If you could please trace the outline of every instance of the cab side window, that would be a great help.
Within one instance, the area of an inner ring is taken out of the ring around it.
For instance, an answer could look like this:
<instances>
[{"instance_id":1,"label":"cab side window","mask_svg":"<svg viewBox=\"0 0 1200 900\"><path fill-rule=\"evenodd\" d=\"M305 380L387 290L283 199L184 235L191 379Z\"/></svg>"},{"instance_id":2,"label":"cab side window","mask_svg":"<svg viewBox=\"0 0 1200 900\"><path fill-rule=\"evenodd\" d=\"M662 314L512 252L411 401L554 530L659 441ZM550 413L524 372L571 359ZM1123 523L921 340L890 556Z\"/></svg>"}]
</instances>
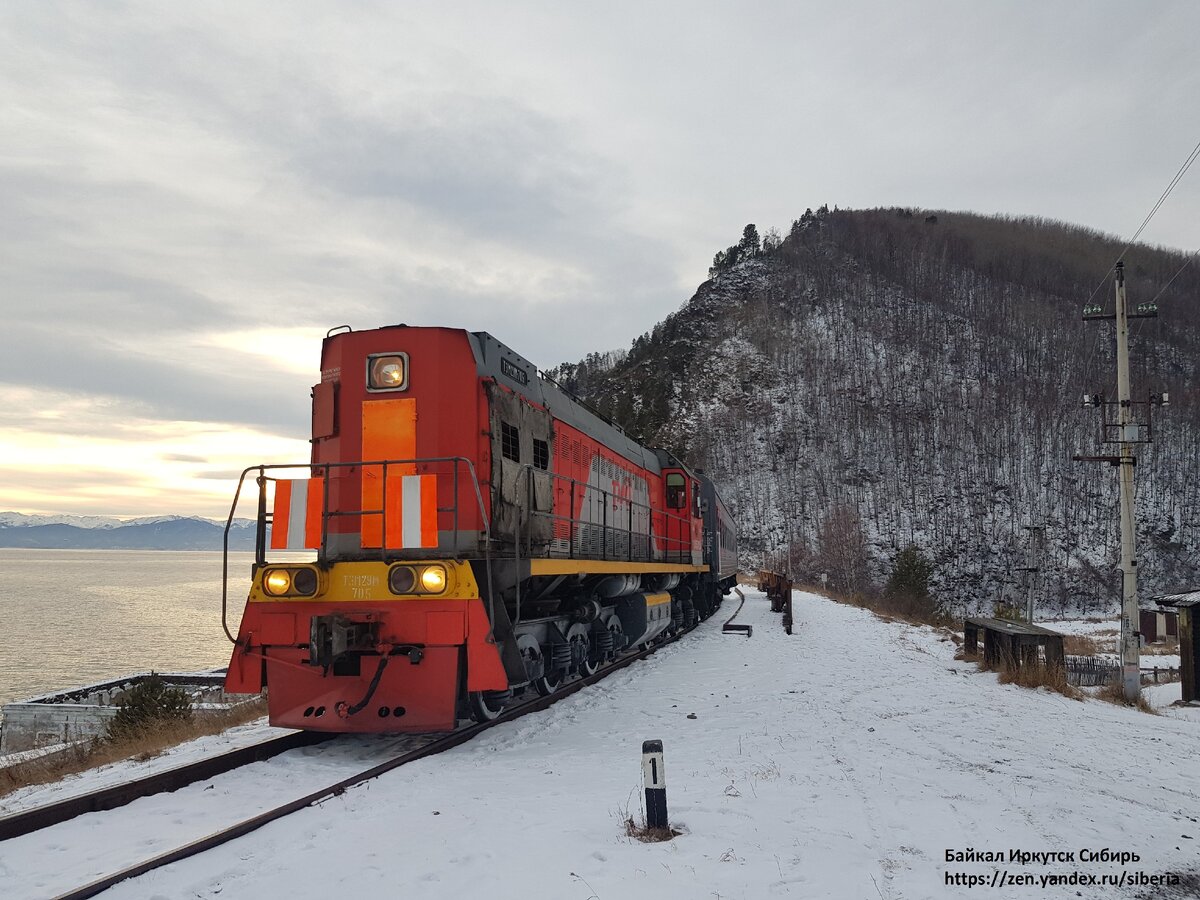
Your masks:
<instances>
[{"instance_id":1,"label":"cab side window","mask_svg":"<svg viewBox=\"0 0 1200 900\"><path fill-rule=\"evenodd\" d=\"M506 422L501 422L501 451L503 457L516 462L520 462L520 449L519 429Z\"/></svg>"},{"instance_id":2,"label":"cab side window","mask_svg":"<svg viewBox=\"0 0 1200 900\"><path fill-rule=\"evenodd\" d=\"M676 473L669 473L666 477L666 506L670 509L684 509L686 502L686 481L683 475Z\"/></svg>"}]
</instances>

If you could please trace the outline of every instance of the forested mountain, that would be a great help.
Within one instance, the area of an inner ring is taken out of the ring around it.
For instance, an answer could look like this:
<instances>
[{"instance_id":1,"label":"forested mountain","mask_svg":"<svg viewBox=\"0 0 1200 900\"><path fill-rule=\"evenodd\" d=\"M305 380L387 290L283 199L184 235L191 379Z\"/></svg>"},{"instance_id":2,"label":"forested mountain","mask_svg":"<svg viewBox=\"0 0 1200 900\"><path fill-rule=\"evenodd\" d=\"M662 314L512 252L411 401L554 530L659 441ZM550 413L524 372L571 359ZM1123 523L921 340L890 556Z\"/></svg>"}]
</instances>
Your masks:
<instances>
[{"instance_id":1,"label":"forested mountain","mask_svg":"<svg viewBox=\"0 0 1200 900\"><path fill-rule=\"evenodd\" d=\"M798 576L829 572L831 585L851 592L882 583L898 550L913 543L936 562L934 581L939 597L955 609L990 609L994 600L1023 598L1032 526L1042 526L1041 611L1114 609L1120 590L1116 468L1071 457L1115 453L1101 441L1100 411L1080 407L1083 393L1116 394L1113 324L1081 321L1087 302L1114 309L1111 267L1123 248L1117 239L1054 221L910 210L830 211L824 208L795 220L786 236L747 227L741 242L717 254L709 278L683 307L633 343L628 353L597 354L549 373L648 444L682 449L687 460L711 473L738 516L746 568L784 552ZM1140 448L1136 479L1141 595L1200 584L1200 426L1196 414L1200 344L1200 271L1182 253L1139 245L1124 253L1130 306L1156 299L1161 315L1132 326L1133 399L1169 391L1170 407L1154 411L1154 443Z\"/></svg>"}]
</instances>

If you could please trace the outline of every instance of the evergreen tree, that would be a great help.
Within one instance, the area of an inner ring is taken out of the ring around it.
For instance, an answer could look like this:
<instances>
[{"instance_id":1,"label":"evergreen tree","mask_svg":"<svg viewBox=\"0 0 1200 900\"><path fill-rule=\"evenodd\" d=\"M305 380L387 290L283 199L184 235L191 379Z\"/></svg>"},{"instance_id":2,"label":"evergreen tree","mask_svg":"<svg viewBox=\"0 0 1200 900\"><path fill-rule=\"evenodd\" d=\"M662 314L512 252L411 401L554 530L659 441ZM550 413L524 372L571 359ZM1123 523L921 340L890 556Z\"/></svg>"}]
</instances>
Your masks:
<instances>
[{"instance_id":1,"label":"evergreen tree","mask_svg":"<svg viewBox=\"0 0 1200 900\"><path fill-rule=\"evenodd\" d=\"M940 612L930 593L929 583L933 570L933 564L917 546L911 545L898 552L893 570L885 588L885 595L890 607L905 614L924 619L935 616Z\"/></svg>"},{"instance_id":2,"label":"evergreen tree","mask_svg":"<svg viewBox=\"0 0 1200 900\"><path fill-rule=\"evenodd\" d=\"M726 251L719 251L714 255L713 263L709 270L709 277L711 278L722 271L728 268L728 261Z\"/></svg>"},{"instance_id":3,"label":"evergreen tree","mask_svg":"<svg viewBox=\"0 0 1200 900\"><path fill-rule=\"evenodd\" d=\"M737 247L740 253L749 256L755 256L759 255L761 248L760 238L756 226L752 223L746 225L744 229L742 238Z\"/></svg>"}]
</instances>

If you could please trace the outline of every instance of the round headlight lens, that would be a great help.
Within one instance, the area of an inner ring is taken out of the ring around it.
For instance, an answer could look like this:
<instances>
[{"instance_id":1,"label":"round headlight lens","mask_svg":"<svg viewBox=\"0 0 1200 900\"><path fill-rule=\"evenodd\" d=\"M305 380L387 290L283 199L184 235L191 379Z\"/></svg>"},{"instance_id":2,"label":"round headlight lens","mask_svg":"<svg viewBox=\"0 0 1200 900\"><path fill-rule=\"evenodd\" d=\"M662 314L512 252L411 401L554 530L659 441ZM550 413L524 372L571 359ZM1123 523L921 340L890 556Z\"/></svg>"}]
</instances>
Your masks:
<instances>
[{"instance_id":1,"label":"round headlight lens","mask_svg":"<svg viewBox=\"0 0 1200 900\"><path fill-rule=\"evenodd\" d=\"M445 567L439 565L435 565L424 568L421 574L421 583L423 590L429 593L439 593L445 590L447 578Z\"/></svg>"},{"instance_id":2,"label":"round headlight lens","mask_svg":"<svg viewBox=\"0 0 1200 900\"><path fill-rule=\"evenodd\" d=\"M389 571L389 588L393 594L405 594L412 593L416 584L416 576L414 570L406 566L396 566Z\"/></svg>"},{"instance_id":3,"label":"round headlight lens","mask_svg":"<svg viewBox=\"0 0 1200 900\"><path fill-rule=\"evenodd\" d=\"M318 582L317 575L312 569L306 568L302 568L294 571L292 578L293 591L298 594L309 596L316 593Z\"/></svg>"},{"instance_id":4,"label":"round headlight lens","mask_svg":"<svg viewBox=\"0 0 1200 900\"><path fill-rule=\"evenodd\" d=\"M263 584L267 593L276 596L284 594L288 591L292 583L292 578L286 569L274 569L267 572L263 580Z\"/></svg>"},{"instance_id":5,"label":"round headlight lens","mask_svg":"<svg viewBox=\"0 0 1200 900\"><path fill-rule=\"evenodd\" d=\"M378 390L388 390L401 389L406 386L407 374L407 360L403 354L395 354L375 357L370 358L369 373L369 387Z\"/></svg>"}]
</instances>

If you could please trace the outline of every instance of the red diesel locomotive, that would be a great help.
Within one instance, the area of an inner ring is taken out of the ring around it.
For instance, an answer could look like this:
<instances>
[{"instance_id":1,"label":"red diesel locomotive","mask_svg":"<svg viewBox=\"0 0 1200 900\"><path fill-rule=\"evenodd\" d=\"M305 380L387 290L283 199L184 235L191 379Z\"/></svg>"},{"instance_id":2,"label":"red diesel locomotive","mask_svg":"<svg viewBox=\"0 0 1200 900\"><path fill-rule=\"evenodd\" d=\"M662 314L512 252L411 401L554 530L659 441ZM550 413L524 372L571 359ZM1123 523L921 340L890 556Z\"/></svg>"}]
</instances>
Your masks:
<instances>
[{"instance_id":1,"label":"red diesel locomotive","mask_svg":"<svg viewBox=\"0 0 1200 900\"><path fill-rule=\"evenodd\" d=\"M571 674L589 674L623 651L655 640L711 613L734 583L737 559L734 526L711 481L665 451L644 448L487 333L403 325L358 332L334 329L323 342L320 383L312 389L312 460L304 465L251 467L243 474L238 495L251 477L258 487L258 535L252 585L237 638L225 683L226 691L251 694L267 687L271 724L315 730L366 732L453 730L459 717L494 718L517 690L551 693ZM315 561L295 562L273 551L315 549Z\"/></svg>"}]
</instances>

